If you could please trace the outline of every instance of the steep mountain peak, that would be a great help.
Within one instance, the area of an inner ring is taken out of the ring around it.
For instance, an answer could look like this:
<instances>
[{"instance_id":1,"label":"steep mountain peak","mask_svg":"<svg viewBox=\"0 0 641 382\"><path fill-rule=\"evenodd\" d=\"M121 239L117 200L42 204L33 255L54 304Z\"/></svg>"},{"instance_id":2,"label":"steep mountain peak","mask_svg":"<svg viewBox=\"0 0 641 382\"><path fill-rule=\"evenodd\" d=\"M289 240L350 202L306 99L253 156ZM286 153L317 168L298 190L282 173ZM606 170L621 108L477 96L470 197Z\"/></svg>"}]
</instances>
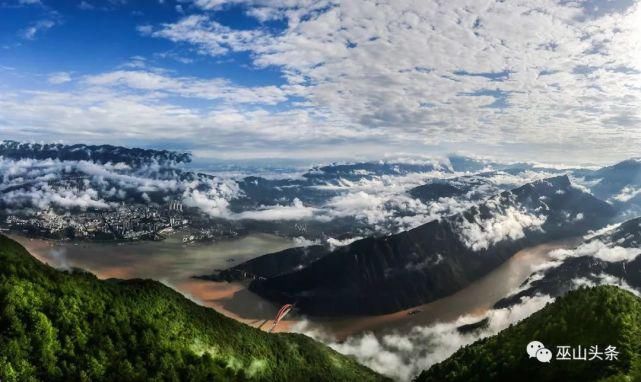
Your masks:
<instances>
[{"instance_id":1,"label":"steep mountain peak","mask_svg":"<svg viewBox=\"0 0 641 382\"><path fill-rule=\"evenodd\" d=\"M524 185L512 191L513 193L518 194L532 193L533 192L542 195L550 194L551 193L560 191L564 191L572 187L571 181L566 174L557 176L543 179L532 182Z\"/></svg>"},{"instance_id":2,"label":"steep mountain peak","mask_svg":"<svg viewBox=\"0 0 641 382\"><path fill-rule=\"evenodd\" d=\"M455 292L493 269L523 247L583 234L589 230L601 227L608 222L613 213L609 205L572 186L567 176L559 176L531 183L514 190L501 193L461 213L427 223L408 231L380 238L366 238L321 256L301 269L253 281L250 286L251 290L267 298L286 303L296 302L299 309L311 314L326 315L388 313L434 300Z\"/></svg>"},{"instance_id":3,"label":"steep mountain peak","mask_svg":"<svg viewBox=\"0 0 641 382\"><path fill-rule=\"evenodd\" d=\"M632 171L641 169L641 158L632 158L617 163L613 165L605 167L597 171L597 174L608 172Z\"/></svg>"}]
</instances>

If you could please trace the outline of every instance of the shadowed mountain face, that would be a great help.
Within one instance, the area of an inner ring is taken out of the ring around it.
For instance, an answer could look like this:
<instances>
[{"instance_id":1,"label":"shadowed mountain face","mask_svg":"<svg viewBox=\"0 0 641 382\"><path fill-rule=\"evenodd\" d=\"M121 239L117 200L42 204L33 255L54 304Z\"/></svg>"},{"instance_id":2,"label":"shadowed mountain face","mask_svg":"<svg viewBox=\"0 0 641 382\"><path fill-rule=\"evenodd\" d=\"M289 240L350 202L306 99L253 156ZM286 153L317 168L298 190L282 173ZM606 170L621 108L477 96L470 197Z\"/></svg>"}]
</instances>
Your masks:
<instances>
[{"instance_id":1,"label":"shadowed mountain face","mask_svg":"<svg viewBox=\"0 0 641 382\"><path fill-rule=\"evenodd\" d=\"M251 167L236 174L213 175L196 172L197 165L190 165L191 157L187 153L109 146L19 143L12 141L0 141L0 225L4 228L22 231L34 236L89 240L161 240L168 231L178 228L188 231L184 237L189 241L206 241L253 232L264 232L319 241L327 238L356 237L394 233L413 228L438 216L445 216L462 210L470 198L467 194L475 183L465 182L467 192L454 201L425 203L408 195L406 191L429 181L459 175L471 169L502 167L498 164L466 158L395 161L378 161L316 166L299 175L300 169L289 168L288 172L263 172ZM491 179L485 179L486 185L476 194L491 195L499 190ZM68 213L74 218L62 229L58 217ZM129 219L133 215L143 213L145 217ZM55 214L40 214L48 209ZM242 172L253 176L241 177Z\"/></svg>"},{"instance_id":2,"label":"shadowed mountain face","mask_svg":"<svg viewBox=\"0 0 641 382\"><path fill-rule=\"evenodd\" d=\"M298 271L253 281L249 289L267 298L281 302L296 303L298 308L307 314L319 315L382 314L429 302L457 291L486 274L523 247L577 234L602 226L614 213L609 205L573 187L565 175L531 183L500 194L462 213L428 223L409 231L380 238L366 238L340 248Z\"/></svg>"},{"instance_id":3,"label":"shadowed mountain face","mask_svg":"<svg viewBox=\"0 0 641 382\"><path fill-rule=\"evenodd\" d=\"M598 182L591 188L594 195L604 199L608 199L620 194L625 187L633 187L638 188L641 184L641 161L635 159L631 159L614 164L615 165L604 167L589 175L588 178Z\"/></svg>"},{"instance_id":4,"label":"shadowed mountain face","mask_svg":"<svg viewBox=\"0 0 641 382\"><path fill-rule=\"evenodd\" d=\"M641 211L641 160L637 159L629 159L600 169L583 175L583 178L593 195L612 204L623 216L628 217L638 216Z\"/></svg>"},{"instance_id":5,"label":"shadowed mountain face","mask_svg":"<svg viewBox=\"0 0 641 382\"><path fill-rule=\"evenodd\" d=\"M331 252L327 246L317 245L312 246L291 248L281 251L261 256L225 270L218 270L216 274L195 277L197 278L215 281L237 281L249 279L258 279L274 277L296 271L310 264Z\"/></svg>"},{"instance_id":6,"label":"shadowed mountain face","mask_svg":"<svg viewBox=\"0 0 641 382\"><path fill-rule=\"evenodd\" d=\"M556 297L564 294L583 285L614 284L626 284L631 287L641 291L641 256L641 222L641 218L636 218L625 222L618 226L600 235L588 239L574 249L557 251L553 252L555 259L550 265L532 275L524 284L522 290L497 302L494 307L501 308L508 307L520 303L524 298L542 294Z\"/></svg>"},{"instance_id":7,"label":"shadowed mountain face","mask_svg":"<svg viewBox=\"0 0 641 382\"><path fill-rule=\"evenodd\" d=\"M494 336L480 340L459 350L443 362L435 365L418 376L416 382L435 382L448 381L452 382L511 381L534 381L538 382L567 381L637 381L641 376L640 352L637 340L641 334L641 299L626 291L612 286L602 286L594 288L573 291L524 320ZM556 360L558 346L569 346L575 350L579 345L585 349L591 346L598 346L601 358L590 361L566 360ZM553 357L550 363L543 364L534 358L529 358L526 349L529 341L541 341L552 353ZM609 346L616 347L617 359L607 360L602 352Z\"/></svg>"},{"instance_id":8,"label":"shadowed mountain face","mask_svg":"<svg viewBox=\"0 0 641 382\"><path fill-rule=\"evenodd\" d=\"M464 193L465 191L459 188L449 184L439 183L432 183L420 186L413 189L409 192L412 196L421 200L422 201L429 201L436 200L440 198L458 196Z\"/></svg>"}]
</instances>

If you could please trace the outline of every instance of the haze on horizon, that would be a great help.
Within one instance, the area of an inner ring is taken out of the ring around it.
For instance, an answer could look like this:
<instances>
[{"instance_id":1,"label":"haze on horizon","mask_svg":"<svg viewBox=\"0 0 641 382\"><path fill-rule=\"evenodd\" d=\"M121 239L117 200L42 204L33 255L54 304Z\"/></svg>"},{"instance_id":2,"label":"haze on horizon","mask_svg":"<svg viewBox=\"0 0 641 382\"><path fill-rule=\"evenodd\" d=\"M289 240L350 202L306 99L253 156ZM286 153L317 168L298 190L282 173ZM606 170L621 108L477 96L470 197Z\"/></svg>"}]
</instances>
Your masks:
<instances>
[{"instance_id":1,"label":"haze on horizon","mask_svg":"<svg viewBox=\"0 0 641 382\"><path fill-rule=\"evenodd\" d=\"M111 144L192 151L197 157L233 160L273 157L303 160L368 159L399 155L440 155L452 152L492 157L497 159L565 163L609 163L636 156L641 139L641 4L633 0L539 1L458 1L212 0L104 1L0 0L0 133L4 139L51 142Z\"/></svg>"}]
</instances>

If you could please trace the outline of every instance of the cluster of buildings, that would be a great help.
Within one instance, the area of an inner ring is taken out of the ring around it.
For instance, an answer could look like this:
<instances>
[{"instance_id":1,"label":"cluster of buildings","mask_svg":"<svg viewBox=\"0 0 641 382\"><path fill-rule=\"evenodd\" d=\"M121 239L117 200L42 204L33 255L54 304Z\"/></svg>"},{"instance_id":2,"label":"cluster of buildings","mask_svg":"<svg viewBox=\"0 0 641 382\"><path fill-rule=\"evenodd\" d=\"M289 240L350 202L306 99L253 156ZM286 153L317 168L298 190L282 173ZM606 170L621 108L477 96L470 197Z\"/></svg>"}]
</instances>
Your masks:
<instances>
[{"instance_id":1,"label":"cluster of buildings","mask_svg":"<svg viewBox=\"0 0 641 382\"><path fill-rule=\"evenodd\" d=\"M182 203L176 201L157 206L145 205L122 205L112 210L106 211L87 211L58 213L52 209L40 211L34 214L7 214L2 221L4 228L29 235L61 239L116 240L157 240L177 229L187 228L190 224L190 219L183 211Z\"/></svg>"}]
</instances>

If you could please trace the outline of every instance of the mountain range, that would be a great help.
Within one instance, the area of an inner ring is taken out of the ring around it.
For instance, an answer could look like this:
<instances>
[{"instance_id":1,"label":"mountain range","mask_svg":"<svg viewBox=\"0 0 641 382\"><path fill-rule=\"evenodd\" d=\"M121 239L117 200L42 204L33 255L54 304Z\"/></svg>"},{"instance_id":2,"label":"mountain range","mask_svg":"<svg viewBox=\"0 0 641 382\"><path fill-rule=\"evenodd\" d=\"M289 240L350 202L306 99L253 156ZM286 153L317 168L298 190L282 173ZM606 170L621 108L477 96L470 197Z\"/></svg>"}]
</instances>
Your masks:
<instances>
[{"instance_id":1,"label":"mountain range","mask_svg":"<svg viewBox=\"0 0 641 382\"><path fill-rule=\"evenodd\" d=\"M641 163L637 158L601 168L557 168L525 163L503 163L454 155L437 160L397 160L315 165L291 177L247 175L225 178L193 168L190 154L106 146L21 143L3 140L0 145L0 225L34 235L81 240L78 234L105 230L106 234L82 236L83 240L137 238L163 240L159 232L186 231L188 238L201 235L209 240L264 231L298 241L301 246L267 254L199 278L217 281L249 281L249 290L277 304L293 304L296 311L313 316L361 316L396 312L453 295L497 268L519 250L558 239L574 238L574 248L553 250L520 287L495 303L492 311L509 310L541 296L557 302L503 332L457 351L452 357L420 374L418 381L473 380L627 380L641 376L639 360L639 299L615 287L583 288L610 283L632 291L641 291ZM295 380L302 373L314 380L379 380L383 377L324 346L300 335L270 335L240 324L193 303L159 283L146 280L99 280L82 270L57 271L37 262L11 240L0 238L0 380L147 380L151 379L202 380L220 379ZM567 340L569 345L617 343L622 355L620 362L601 364L542 364L527 358L523 347L534 338L554 347ZM456 333L487 333L488 317L478 322L465 321ZM146 234L127 236L127 230Z\"/></svg>"},{"instance_id":2,"label":"mountain range","mask_svg":"<svg viewBox=\"0 0 641 382\"><path fill-rule=\"evenodd\" d=\"M349 163L334 163L318 166L286 176L280 171L272 176L239 176L227 177L202 171L192 162L190 153L111 146L48 144L1 141L0 149L0 222L16 221L5 228L25 230L32 236L66 239L103 240L122 240L128 236L114 230L103 229L96 236L73 230L55 230L48 218L52 215L79 217L78 221L93 221L106 214L114 214L120 208L131 210L151 210L158 215L170 208L175 212L174 221L186 222L186 228L205 238L217 239L249 232L263 232L318 241L333 239L384 235L410 229L434 219L463 209L469 204L509 188L523 184L523 178L561 173L556 170L522 164L507 165L484 160L454 156L437 159L376 161ZM426 197L410 189L434 182L460 188L464 193ZM157 231L128 235L148 239L160 239L164 236L158 232L167 228L167 224L152 224ZM212 226L216 226L216 232L202 233ZM117 225L126 225L125 221L119 221ZM179 203L181 208L169 207Z\"/></svg>"},{"instance_id":3,"label":"mountain range","mask_svg":"<svg viewBox=\"0 0 641 382\"><path fill-rule=\"evenodd\" d=\"M574 248L566 250L558 250L553 252L551 261L529 277L519 291L498 301L495 306L499 308L511 306L518 303L527 297L537 295L549 295L553 297L561 296L571 290L583 285L616 284L636 289L641 291L641 257L637 256L641 253L641 218L635 218L605 229L598 233L586 236L585 240Z\"/></svg>"},{"instance_id":4,"label":"mountain range","mask_svg":"<svg viewBox=\"0 0 641 382\"><path fill-rule=\"evenodd\" d=\"M67 145L60 143L29 143L6 140L2 140L0 144L0 157L20 160L25 159L73 161L89 161L99 163L122 163L132 166L137 166L154 163L164 165L179 163L189 163L192 156L188 153L165 150L130 148L108 145L87 145L83 144Z\"/></svg>"},{"instance_id":5,"label":"mountain range","mask_svg":"<svg viewBox=\"0 0 641 382\"><path fill-rule=\"evenodd\" d=\"M566 175L531 183L500 194L461 213L427 223L411 230L379 238L365 238L326 254L316 249L318 259L306 265L305 250L289 250L290 255L281 274L274 276L274 269L267 272L258 271L249 289L266 298L283 303L295 303L302 312L314 315L378 314L396 311L429 302L457 291L484 275L522 248L563 237L583 234L586 230L602 227L615 213L608 204L573 186ZM290 272L291 266L298 260L301 269Z\"/></svg>"}]
</instances>

